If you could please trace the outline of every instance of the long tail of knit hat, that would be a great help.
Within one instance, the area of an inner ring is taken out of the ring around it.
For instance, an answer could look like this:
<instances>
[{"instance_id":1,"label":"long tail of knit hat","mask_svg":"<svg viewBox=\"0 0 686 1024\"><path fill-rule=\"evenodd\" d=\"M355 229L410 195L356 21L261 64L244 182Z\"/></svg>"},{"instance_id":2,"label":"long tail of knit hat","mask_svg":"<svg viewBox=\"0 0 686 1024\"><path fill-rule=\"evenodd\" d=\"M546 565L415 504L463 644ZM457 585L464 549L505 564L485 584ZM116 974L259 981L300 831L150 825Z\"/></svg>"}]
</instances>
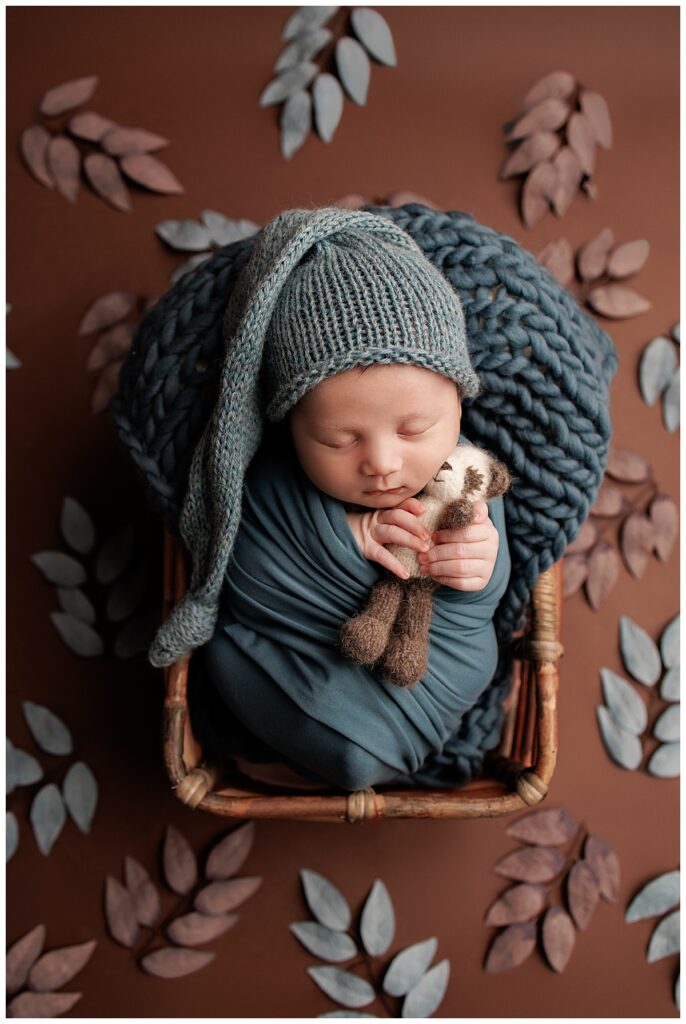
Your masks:
<instances>
[{"instance_id":1,"label":"long tail of knit hat","mask_svg":"<svg viewBox=\"0 0 686 1024\"><path fill-rule=\"evenodd\" d=\"M356 366L398 363L418 365L452 378L466 397L477 395L480 383L470 363L463 310L456 291L408 233L383 216L331 207L312 210L296 209L279 214L263 228L230 296L223 324L225 353L217 399L210 419L194 452L179 527L193 563L189 590L157 632L149 652L149 660L156 668L168 665L210 640L215 627L222 583L240 520L245 472L260 443L265 421L279 421L309 389L330 376Z\"/></svg>"}]
</instances>

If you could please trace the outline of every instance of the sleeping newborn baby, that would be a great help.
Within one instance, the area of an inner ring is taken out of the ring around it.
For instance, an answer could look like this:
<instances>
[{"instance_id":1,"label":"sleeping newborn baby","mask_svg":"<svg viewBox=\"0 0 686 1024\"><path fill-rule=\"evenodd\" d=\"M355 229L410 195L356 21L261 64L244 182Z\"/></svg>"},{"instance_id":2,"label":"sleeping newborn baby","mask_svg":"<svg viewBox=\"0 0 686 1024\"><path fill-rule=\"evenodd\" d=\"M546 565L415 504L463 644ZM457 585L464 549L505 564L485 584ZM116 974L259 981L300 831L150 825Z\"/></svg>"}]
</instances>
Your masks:
<instances>
[{"instance_id":1,"label":"sleeping newborn baby","mask_svg":"<svg viewBox=\"0 0 686 1024\"><path fill-rule=\"evenodd\" d=\"M460 433L461 400L457 385L447 377L419 366L396 363L356 367L330 376L306 392L289 413L288 423L270 427L246 473L241 520L225 575L219 617L213 638L198 651L227 711L226 754L246 752L246 737L254 737L264 760L266 750L309 777L352 791L411 775L457 731L463 713L474 705L492 679L498 662L493 616L509 580L510 564L501 498L476 503L472 525L429 534L418 518L424 507L417 497L464 436ZM374 584L390 572L405 580L408 571L388 547L396 544L417 551L423 572L437 583L430 626L427 673L411 690L390 686L375 668L357 664L342 655L339 638L341 625L363 606ZM231 746L242 729L242 750Z\"/></svg>"}]
</instances>

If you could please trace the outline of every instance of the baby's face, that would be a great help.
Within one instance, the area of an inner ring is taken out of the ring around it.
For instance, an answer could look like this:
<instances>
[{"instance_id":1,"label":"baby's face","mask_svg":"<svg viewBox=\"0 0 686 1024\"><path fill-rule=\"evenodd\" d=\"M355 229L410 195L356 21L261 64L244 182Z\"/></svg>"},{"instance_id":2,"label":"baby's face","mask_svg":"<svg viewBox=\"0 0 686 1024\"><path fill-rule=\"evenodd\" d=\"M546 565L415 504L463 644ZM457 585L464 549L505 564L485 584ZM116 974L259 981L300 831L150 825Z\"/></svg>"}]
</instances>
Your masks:
<instances>
[{"instance_id":1,"label":"baby's face","mask_svg":"<svg viewBox=\"0 0 686 1024\"><path fill-rule=\"evenodd\" d=\"M344 502L380 509L393 507L420 491L438 471L457 444L460 432L461 404L455 383L442 375L416 366L394 364L352 369L328 378L308 392L290 412L290 427L295 449L305 473L320 490Z\"/></svg>"}]
</instances>

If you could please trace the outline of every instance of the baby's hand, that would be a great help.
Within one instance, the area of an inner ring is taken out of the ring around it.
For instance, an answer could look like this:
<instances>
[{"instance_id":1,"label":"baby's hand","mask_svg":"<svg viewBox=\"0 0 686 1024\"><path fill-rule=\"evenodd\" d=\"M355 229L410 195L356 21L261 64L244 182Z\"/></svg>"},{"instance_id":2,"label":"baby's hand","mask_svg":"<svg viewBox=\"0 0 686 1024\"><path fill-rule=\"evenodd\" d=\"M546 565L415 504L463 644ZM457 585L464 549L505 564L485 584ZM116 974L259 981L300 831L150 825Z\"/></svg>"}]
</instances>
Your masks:
<instances>
[{"instance_id":1,"label":"baby's hand","mask_svg":"<svg viewBox=\"0 0 686 1024\"><path fill-rule=\"evenodd\" d=\"M473 522L465 528L436 531L433 535L435 544L430 552L419 556L422 574L431 576L436 582L457 590L468 591L479 591L485 588L492 576L499 547L499 537L497 529L488 517L487 505L483 501L475 502Z\"/></svg>"},{"instance_id":2,"label":"baby's hand","mask_svg":"<svg viewBox=\"0 0 686 1024\"><path fill-rule=\"evenodd\" d=\"M389 544L397 544L422 552L427 551L432 545L430 533L417 517L425 511L425 506L417 498L410 498L393 508L376 510L363 513L346 512L346 517L360 549L367 559L377 562L403 579L407 579L409 574L400 561L382 545Z\"/></svg>"}]
</instances>

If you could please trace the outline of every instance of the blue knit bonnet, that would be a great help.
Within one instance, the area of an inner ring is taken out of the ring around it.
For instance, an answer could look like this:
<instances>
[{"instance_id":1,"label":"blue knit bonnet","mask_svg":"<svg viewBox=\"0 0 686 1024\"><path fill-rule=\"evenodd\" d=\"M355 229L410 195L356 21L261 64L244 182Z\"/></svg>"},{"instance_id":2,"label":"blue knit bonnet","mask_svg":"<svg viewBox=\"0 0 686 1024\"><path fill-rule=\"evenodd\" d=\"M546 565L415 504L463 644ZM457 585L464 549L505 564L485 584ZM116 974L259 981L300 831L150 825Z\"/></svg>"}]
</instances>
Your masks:
<instances>
[{"instance_id":1,"label":"blue knit bonnet","mask_svg":"<svg viewBox=\"0 0 686 1024\"><path fill-rule=\"evenodd\" d=\"M210 419L194 452L179 527L192 561L191 586L155 635L149 654L151 665L167 666L208 641L214 633L223 578L240 520L244 474L259 445L266 422L280 422L306 392L325 379L356 366L403 363L426 368L454 380L462 396L475 397L480 385L469 358L464 313L457 292L408 233L385 217L367 212L326 207L312 210L294 209L280 213L263 228L230 296L223 323L225 349L217 399Z\"/></svg>"}]
</instances>

